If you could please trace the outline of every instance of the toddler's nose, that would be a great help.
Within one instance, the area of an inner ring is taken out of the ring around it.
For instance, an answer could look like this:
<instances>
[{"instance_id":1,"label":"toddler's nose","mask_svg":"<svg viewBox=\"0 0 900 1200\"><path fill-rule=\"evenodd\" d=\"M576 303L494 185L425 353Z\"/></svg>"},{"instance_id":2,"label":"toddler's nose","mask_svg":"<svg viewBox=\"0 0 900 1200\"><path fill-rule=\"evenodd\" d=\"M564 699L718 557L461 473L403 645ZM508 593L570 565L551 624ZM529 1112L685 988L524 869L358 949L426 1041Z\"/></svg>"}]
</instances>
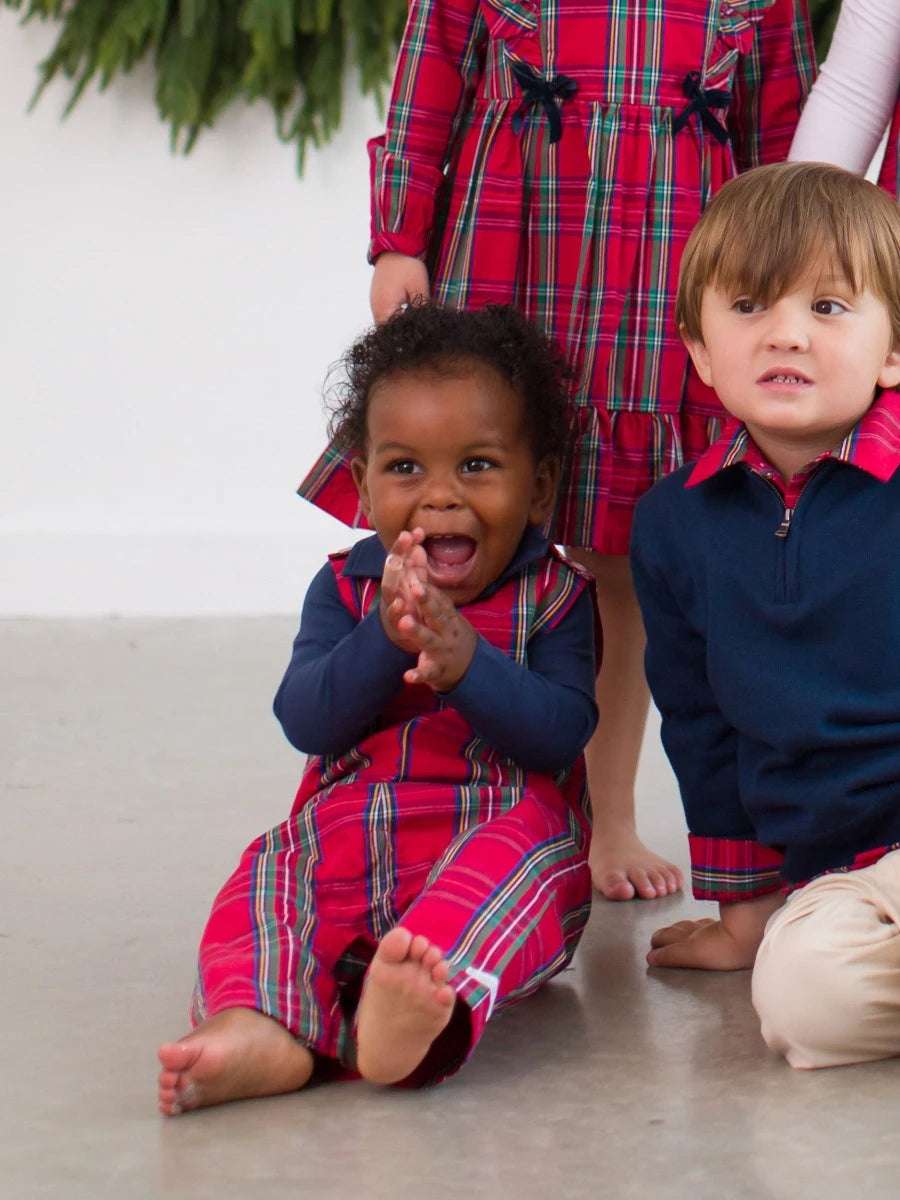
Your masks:
<instances>
[{"instance_id":1,"label":"toddler's nose","mask_svg":"<svg viewBox=\"0 0 900 1200\"><path fill-rule=\"evenodd\" d=\"M461 507L462 502L457 481L454 475L442 475L430 478L422 499L422 505L424 509L432 511L453 509Z\"/></svg>"},{"instance_id":2,"label":"toddler's nose","mask_svg":"<svg viewBox=\"0 0 900 1200\"><path fill-rule=\"evenodd\" d=\"M779 300L769 310L770 316L766 331L766 339L769 345L775 349L801 351L807 349L809 344L809 312L802 312L794 305Z\"/></svg>"}]
</instances>

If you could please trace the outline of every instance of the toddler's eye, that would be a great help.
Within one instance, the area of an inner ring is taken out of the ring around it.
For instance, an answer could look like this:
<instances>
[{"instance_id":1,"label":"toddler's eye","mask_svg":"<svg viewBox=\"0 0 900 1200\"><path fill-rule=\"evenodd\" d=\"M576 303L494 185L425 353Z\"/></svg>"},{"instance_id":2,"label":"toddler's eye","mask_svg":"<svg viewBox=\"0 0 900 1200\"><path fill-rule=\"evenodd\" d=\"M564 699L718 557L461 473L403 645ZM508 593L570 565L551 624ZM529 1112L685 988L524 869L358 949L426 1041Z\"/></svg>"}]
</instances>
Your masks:
<instances>
[{"instance_id":1,"label":"toddler's eye","mask_svg":"<svg viewBox=\"0 0 900 1200\"><path fill-rule=\"evenodd\" d=\"M814 312L819 315L837 315L846 311L846 306L839 301L828 299L816 300L812 306Z\"/></svg>"},{"instance_id":2,"label":"toddler's eye","mask_svg":"<svg viewBox=\"0 0 900 1200\"><path fill-rule=\"evenodd\" d=\"M465 473L478 473L489 469L495 465L491 460L479 457L473 457L465 460L462 464L462 471Z\"/></svg>"},{"instance_id":3,"label":"toddler's eye","mask_svg":"<svg viewBox=\"0 0 900 1200\"><path fill-rule=\"evenodd\" d=\"M761 311L764 306L760 303L745 297L741 297L734 302L733 307L735 311L747 315Z\"/></svg>"},{"instance_id":4,"label":"toddler's eye","mask_svg":"<svg viewBox=\"0 0 900 1200\"><path fill-rule=\"evenodd\" d=\"M415 461L410 459L396 460L389 463L387 467L388 472L403 475L410 475L416 473L421 469Z\"/></svg>"}]
</instances>

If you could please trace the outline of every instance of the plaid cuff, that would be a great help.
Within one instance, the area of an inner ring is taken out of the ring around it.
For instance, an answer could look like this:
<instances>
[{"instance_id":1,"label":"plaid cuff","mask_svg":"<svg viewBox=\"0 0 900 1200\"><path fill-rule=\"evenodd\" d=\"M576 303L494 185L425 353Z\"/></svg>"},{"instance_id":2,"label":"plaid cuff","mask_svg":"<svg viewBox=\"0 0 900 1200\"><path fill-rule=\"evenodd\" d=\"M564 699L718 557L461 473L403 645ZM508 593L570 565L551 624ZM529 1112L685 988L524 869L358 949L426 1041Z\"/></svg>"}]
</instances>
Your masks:
<instances>
[{"instance_id":1,"label":"plaid cuff","mask_svg":"<svg viewBox=\"0 0 900 1200\"><path fill-rule=\"evenodd\" d=\"M443 181L443 173L425 165L416 164L387 150L383 136L369 140L371 202L371 238L368 254L369 262L373 264L379 253L390 250L413 257L423 257L427 249L434 213L435 197Z\"/></svg>"},{"instance_id":2,"label":"plaid cuff","mask_svg":"<svg viewBox=\"0 0 900 1200\"><path fill-rule=\"evenodd\" d=\"M399 253L410 257L423 259L424 255L423 239L418 236L408 236L397 233L382 233L373 237L369 244L367 255L368 264L373 265L380 254L387 251Z\"/></svg>"},{"instance_id":3,"label":"plaid cuff","mask_svg":"<svg viewBox=\"0 0 900 1200\"><path fill-rule=\"evenodd\" d=\"M781 887L780 865L783 859L782 853L762 846L753 840L701 836L690 834L689 838L693 894L696 899L737 902L778 891Z\"/></svg>"}]
</instances>

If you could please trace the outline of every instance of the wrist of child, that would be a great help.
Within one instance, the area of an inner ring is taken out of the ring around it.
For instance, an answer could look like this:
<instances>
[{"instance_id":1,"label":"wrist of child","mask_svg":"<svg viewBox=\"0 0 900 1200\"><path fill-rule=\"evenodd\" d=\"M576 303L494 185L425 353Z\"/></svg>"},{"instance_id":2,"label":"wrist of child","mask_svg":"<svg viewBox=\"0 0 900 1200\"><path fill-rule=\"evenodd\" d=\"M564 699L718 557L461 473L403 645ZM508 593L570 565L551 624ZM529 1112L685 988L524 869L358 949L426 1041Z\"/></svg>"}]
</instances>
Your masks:
<instances>
[{"instance_id":1,"label":"wrist of child","mask_svg":"<svg viewBox=\"0 0 900 1200\"><path fill-rule=\"evenodd\" d=\"M741 953L752 963L764 935L766 926L770 917L783 903L783 896L780 891L759 896L745 901L730 903L719 903L721 925Z\"/></svg>"},{"instance_id":2,"label":"wrist of child","mask_svg":"<svg viewBox=\"0 0 900 1200\"><path fill-rule=\"evenodd\" d=\"M435 685L434 690L441 695L449 695L456 692L464 684L473 662L477 645L477 637L468 651L456 664L448 665L446 673L439 683Z\"/></svg>"}]
</instances>

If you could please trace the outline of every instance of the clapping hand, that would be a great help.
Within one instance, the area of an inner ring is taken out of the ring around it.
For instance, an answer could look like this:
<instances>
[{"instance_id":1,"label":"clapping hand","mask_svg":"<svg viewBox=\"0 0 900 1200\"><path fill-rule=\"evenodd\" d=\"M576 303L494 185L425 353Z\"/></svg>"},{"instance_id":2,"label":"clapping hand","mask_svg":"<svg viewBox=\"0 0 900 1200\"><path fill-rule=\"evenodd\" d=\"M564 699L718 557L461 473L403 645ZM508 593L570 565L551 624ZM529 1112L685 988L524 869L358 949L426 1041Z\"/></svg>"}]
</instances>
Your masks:
<instances>
[{"instance_id":1,"label":"clapping hand","mask_svg":"<svg viewBox=\"0 0 900 1200\"><path fill-rule=\"evenodd\" d=\"M427 561L423 546L424 533L419 527L411 531L404 531L399 534L386 559L382 577L380 613L385 633L398 646L411 653L418 653L420 648L416 642L411 641L402 622L405 617L416 623L419 615L417 599L414 594L414 586L419 583L423 587L427 585Z\"/></svg>"},{"instance_id":2,"label":"clapping hand","mask_svg":"<svg viewBox=\"0 0 900 1200\"><path fill-rule=\"evenodd\" d=\"M404 673L404 680L411 684L425 684L437 691L449 691L456 687L465 674L475 652L478 636L470 623L459 612L449 597L428 580L423 530L417 528L410 532L405 531L398 536L387 558L382 579L381 615L386 634L400 647L418 655L417 665Z\"/></svg>"}]
</instances>

